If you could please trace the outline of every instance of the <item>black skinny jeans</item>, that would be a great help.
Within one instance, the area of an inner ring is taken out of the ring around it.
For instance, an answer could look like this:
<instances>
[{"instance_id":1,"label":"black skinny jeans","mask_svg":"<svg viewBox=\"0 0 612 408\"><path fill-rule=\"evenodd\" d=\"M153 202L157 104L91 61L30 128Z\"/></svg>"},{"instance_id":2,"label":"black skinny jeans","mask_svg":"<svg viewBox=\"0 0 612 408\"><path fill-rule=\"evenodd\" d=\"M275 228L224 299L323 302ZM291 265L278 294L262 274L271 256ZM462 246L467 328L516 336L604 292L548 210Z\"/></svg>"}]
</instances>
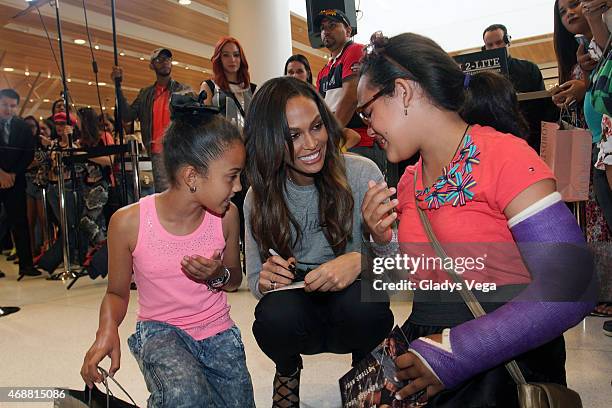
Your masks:
<instances>
[{"instance_id":1,"label":"black skinny jeans","mask_svg":"<svg viewBox=\"0 0 612 408\"><path fill-rule=\"evenodd\" d=\"M362 359L387 336L392 327L394 319L388 302L371 303L361 301L361 281L356 281L343 291L322 293L318 292L308 293L302 290L291 290L275 292L264 296L255 308L255 320L253 326L253 332L259 346L268 357L275 362L277 371L284 375L290 375L302 366L301 354L312 355L327 352L338 354L352 353L353 366Z\"/></svg>"}]
</instances>

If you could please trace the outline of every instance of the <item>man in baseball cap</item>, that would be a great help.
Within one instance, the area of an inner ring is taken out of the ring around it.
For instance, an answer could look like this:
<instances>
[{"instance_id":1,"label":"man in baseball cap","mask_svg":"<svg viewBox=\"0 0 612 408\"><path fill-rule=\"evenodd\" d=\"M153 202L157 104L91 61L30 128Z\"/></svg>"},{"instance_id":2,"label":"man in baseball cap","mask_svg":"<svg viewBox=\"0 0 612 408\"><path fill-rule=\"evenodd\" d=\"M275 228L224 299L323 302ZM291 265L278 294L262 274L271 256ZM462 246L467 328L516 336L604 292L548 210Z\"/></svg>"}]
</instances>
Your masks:
<instances>
[{"instance_id":1,"label":"man in baseball cap","mask_svg":"<svg viewBox=\"0 0 612 408\"><path fill-rule=\"evenodd\" d=\"M154 50L153 51L150 56L150 62L154 62L158 57L165 57L171 59L173 57L172 53L169 49L165 48L158 48Z\"/></svg>"},{"instance_id":2,"label":"man in baseball cap","mask_svg":"<svg viewBox=\"0 0 612 408\"><path fill-rule=\"evenodd\" d=\"M352 34L352 28L345 13L337 9L323 9L314 18L315 28L319 30L322 43L330 52L330 59L319 73L317 79L317 88L328 106L343 127L355 130L360 135L360 142L355 146L349 149L350 152L362 155L369 158L375 162L384 174L386 170L386 158L383 150L375 144L374 139L367 134L367 127L356 114L357 102L357 86L360 63L363 53L363 45L355 43L351 40Z\"/></svg>"},{"instance_id":3,"label":"man in baseball cap","mask_svg":"<svg viewBox=\"0 0 612 408\"><path fill-rule=\"evenodd\" d=\"M163 191L169 186L163 163L162 151L163 139L166 129L170 123L170 115L169 104L171 94L183 91L188 87L176 81L171 78L173 53L167 48L157 48L151 52L149 68L155 72L156 80L154 84L140 90L138 95L130 106L122 93L119 104L124 122L139 119L141 126L141 132L144 145L151 159L155 189L156 193ZM122 68L114 67L111 77L121 79L123 75Z\"/></svg>"}]
</instances>

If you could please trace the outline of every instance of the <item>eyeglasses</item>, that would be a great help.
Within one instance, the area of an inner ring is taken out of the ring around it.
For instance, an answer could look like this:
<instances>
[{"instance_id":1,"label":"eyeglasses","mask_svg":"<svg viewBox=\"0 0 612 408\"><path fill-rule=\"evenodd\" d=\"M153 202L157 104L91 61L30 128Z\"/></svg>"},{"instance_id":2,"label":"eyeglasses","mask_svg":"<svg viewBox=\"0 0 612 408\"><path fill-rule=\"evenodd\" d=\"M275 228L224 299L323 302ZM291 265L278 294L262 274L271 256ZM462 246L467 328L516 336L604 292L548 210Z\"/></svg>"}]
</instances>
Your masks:
<instances>
[{"instance_id":1,"label":"eyeglasses","mask_svg":"<svg viewBox=\"0 0 612 408\"><path fill-rule=\"evenodd\" d=\"M385 94L386 89L384 88L380 90L375 94L364 104L356 109L356 112L361 119L366 125L370 125L370 119L371 113L366 115L365 110L379 98L383 95Z\"/></svg>"}]
</instances>

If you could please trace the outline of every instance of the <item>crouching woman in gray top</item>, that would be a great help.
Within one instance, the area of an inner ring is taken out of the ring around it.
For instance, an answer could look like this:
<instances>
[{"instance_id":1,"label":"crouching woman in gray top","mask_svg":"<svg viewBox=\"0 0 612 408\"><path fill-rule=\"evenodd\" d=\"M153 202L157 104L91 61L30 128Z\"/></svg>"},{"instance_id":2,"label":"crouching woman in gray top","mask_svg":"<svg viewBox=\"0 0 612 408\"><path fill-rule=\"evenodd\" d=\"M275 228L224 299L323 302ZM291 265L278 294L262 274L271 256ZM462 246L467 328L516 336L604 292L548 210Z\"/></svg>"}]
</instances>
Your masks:
<instances>
[{"instance_id":1,"label":"crouching woman in gray top","mask_svg":"<svg viewBox=\"0 0 612 408\"><path fill-rule=\"evenodd\" d=\"M299 381L302 364L301 354L310 355L324 352L352 354L354 365L380 342L391 329L393 318L388 302L370 303L361 301L361 247L363 228L360 206L370 180L381 181L383 176L373 162L360 156L341 154L338 148L343 131L312 85L288 76L267 81L255 95L246 118L247 175L251 184L244 205L246 228L246 256L248 281L251 292L260 300L255 310L254 335L261 349L276 365L274 384L273 407L299 407ZM305 285L303 289L275 291L303 278Z\"/></svg>"}]
</instances>

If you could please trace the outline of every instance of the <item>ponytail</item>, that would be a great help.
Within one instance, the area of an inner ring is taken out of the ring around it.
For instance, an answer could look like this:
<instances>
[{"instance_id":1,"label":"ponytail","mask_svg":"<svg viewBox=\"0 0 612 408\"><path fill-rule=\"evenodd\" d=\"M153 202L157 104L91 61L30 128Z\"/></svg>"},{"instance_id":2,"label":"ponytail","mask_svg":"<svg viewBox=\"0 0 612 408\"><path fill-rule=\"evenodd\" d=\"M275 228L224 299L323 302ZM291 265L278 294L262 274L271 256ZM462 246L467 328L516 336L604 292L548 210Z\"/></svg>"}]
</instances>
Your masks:
<instances>
[{"instance_id":1,"label":"ponytail","mask_svg":"<svg viewBox=\"0 0 612 408\"><path fill-rule=\"evenodd\" d=\"M197 169L201 174L206 175L211 161L220 158L232 143L243 143L239 130L232 124L220 115L217 108L203 105L206 95L204 91L199 97L191 94L172 94L170 104L172 121L165 133L163 141L163 156L165 168L171 184L177 185L176 173L183 166L190 165Z\"/></svg>"}]
</instances>

